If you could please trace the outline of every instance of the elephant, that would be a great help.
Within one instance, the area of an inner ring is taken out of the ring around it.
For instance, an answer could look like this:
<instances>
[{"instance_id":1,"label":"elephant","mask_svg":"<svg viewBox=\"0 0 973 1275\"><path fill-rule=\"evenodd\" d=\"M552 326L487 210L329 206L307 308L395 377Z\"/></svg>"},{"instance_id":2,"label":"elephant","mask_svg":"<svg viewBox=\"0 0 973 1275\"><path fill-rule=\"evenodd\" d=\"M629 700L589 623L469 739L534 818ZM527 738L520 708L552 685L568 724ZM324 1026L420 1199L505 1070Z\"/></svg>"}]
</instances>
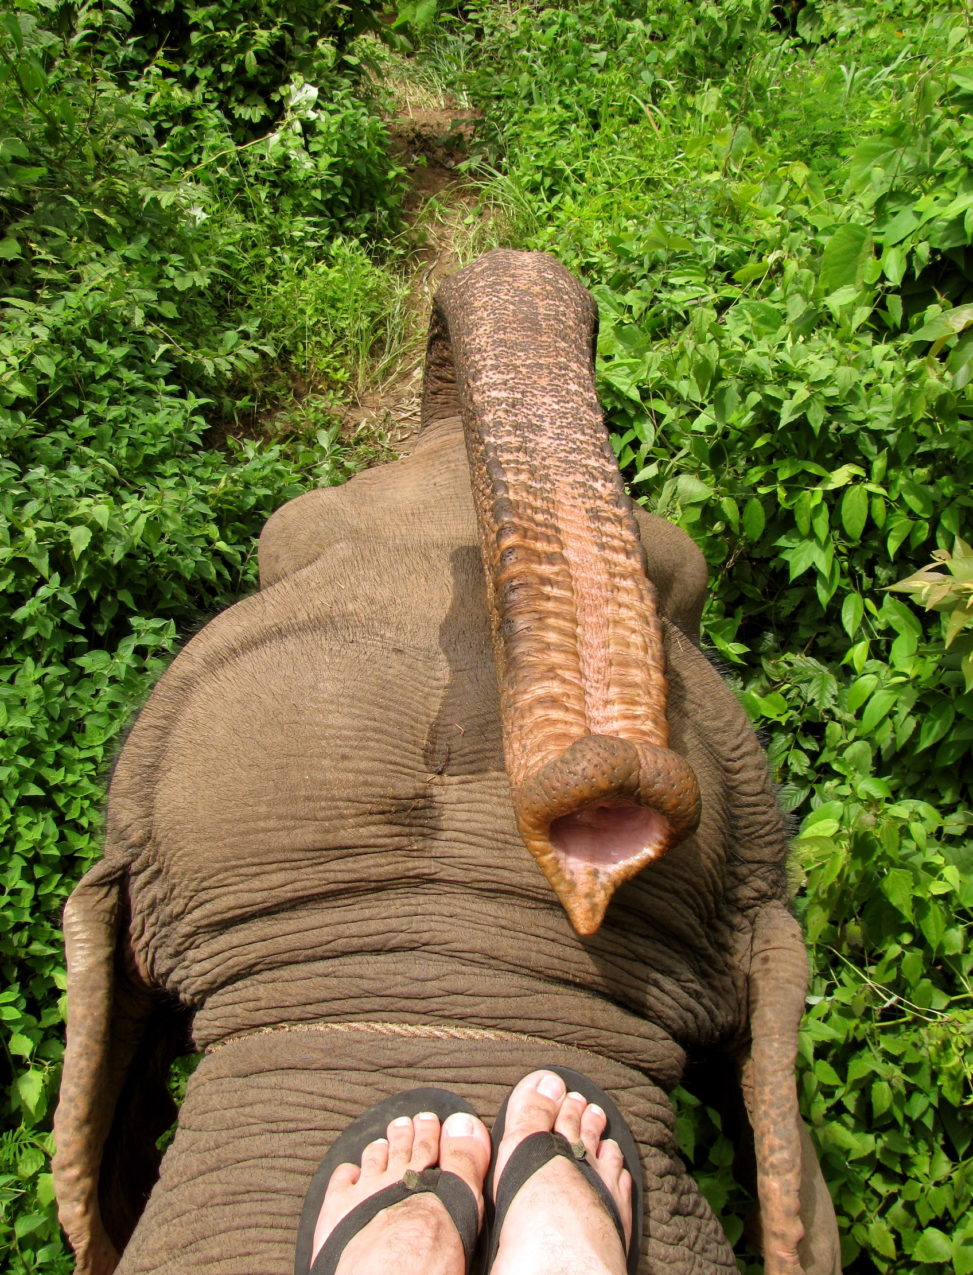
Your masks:
<instances>
[{"instance_id":1,"label":"elephant","mask_svg":"<svg viewBox=\"0 0 973 1275\"><path fill-rule=\"evenodd\" d=\"M302 1197L315 1165L350 1118L402 1087L447 1084L489 1121L515 1080L536 1067L562 1064L587 1073L618 1102L639 1144L647 1212L640 1270L695 1273L737 1270L722 1228L679 1158L670 1092L687 1076L722 1102L754 1167L767 1275L829 1275L839 1269L836 1219L797 1100L795 1060L808 963L786 884L787 833L761 747L733 693L699 647L707 566L687 534L629 500L610 445L593 381L597 313L589 292L548 255L496 250L446 279L433 302L418 441L410 455L288 502L268 520L259 541L260 588L203 627L168 668L135 721L110 779L104 856L82 878L66 907L67 1039L53 1169L61 1219L83 1274L288 1272ZM176 1114L165 1082L173 1059L190 1049L201 1053L160 1166L156 1143Z\"/></svg>"}]
</instances>

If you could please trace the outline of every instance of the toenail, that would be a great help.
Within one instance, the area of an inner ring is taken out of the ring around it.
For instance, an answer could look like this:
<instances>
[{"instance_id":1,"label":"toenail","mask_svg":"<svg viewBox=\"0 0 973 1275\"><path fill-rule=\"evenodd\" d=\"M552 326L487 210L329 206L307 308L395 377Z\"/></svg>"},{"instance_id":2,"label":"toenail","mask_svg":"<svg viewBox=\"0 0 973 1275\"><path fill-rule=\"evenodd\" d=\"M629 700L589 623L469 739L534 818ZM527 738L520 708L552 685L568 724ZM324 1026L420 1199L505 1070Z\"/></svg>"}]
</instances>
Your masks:
<instances>
[{"instance_id":1,"label":"toenail","mask_svg":"<svg viewBox=\"0 0 973 1275\"><path fill-rule=\"evenodd\" d=\"M585 1101L584 1095L579 1092L575 1091L571 1091L566 1095L568 1099L571 1099L577 1101Z\"/></svg>"},{"instance_id":2,"label":"toenail","mask_svg":"<svg viewBox=\"0 0 973 1275\"><path fill-rule=\"evenodd\" d=\"M604 1111L599 1105L595 1104L590 1104L589 1109L593 1114L598 1115L605 1115Z\"/></svg>"},{"instance_id":3,"label":"toenail","mask_svg":"<svg viewBox=\"0 0 973 1275\"><path fill-rule=\"evenodd\" d=\"M411 1117L405 1116L401 1116L396 1118L391 1122L394 1127L403 1127L411 1124L412 1122Z\"/></svg>"},{"instance_id":4,"label":"toenail","mask_svg":"<svg viewBox=\"0 0 973 1275\"><path fill-rule=\"evenodd\" d=\"M547 1073L540 1081L538 1085L538 1092L553 1100L560 1100L564 1094L565 1090L565 1086L563 1080L554 1073Z\"/></svg>"},{"instance_id":5,"label":"toenail","mask_svg":"<svg viewBox=\"0 0 973 1275\"><path fill-rule=\"evenodd\" d=\"M434 1120L437 1119L436 1113L429 1111L418 1112L415 1118L424 1121Z\"/></svg>"},{"instance_id":6,"label":"toenail","mask_svg":"<svg viewBox=\"0 0 973 1275\"><path fill-rule=\"evenodd\" d=\"M470 1114L459 1112L449 1116L444 1127L444 1132L453 1137L471 1136L474 1132L474 1120Z\"/></svg>"}]
</instances>

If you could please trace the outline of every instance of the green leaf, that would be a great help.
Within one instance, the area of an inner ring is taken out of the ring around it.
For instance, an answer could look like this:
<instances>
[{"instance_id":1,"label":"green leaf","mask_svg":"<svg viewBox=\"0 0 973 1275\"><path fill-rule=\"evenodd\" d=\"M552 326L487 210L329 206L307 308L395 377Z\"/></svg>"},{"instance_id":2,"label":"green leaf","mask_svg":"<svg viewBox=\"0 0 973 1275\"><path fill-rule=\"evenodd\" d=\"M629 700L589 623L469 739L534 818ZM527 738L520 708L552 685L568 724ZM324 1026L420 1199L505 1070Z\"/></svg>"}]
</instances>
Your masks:
<instances>
[{"instance_id":1,"label":"green leaf","mask_svg":"<svg viewBox=\"0 0 973 1275\"><path fill-rule=\"evenodd\" d=\"M861 733L866 737L870 735L878 724L888 713L897 701L898 697L897 693L888 689L877 691L870 697L862 715L860 723Z\"/></svg>"},{"instance_id":2,"label":"green leaf","mask_svg":"<svg viewBox=\"0 0 973 1275\"><path fill-rule=\"evenodd\" d=\"M937 953L946 931L946 920L940 907L930 900L919 919L919 925L932 953Z\"/></svg>"},{"instance_id":3,"label":"green leaf","mask_svg":"<svg viewBox=\"0 0 973 1275\"><path fill-rule=\"evenodd\" d=\"M841 613L842 625L849 638L853 638L862 622L864 610L864 603L859 593L848 593L843 600Z\"/></svg>"},{"instance_id":4,"label":"green leaf","mask_svg":"<svg viewBox=\"0 0 973 1275\"><path fill-rule=\"evenodd\" d=\"M92 537L92 532L89 527L82 525L76 525L71 530L69 536L72 551L75 559L79 558L84 550L90 542Z\"/></svg>"},{"instance_id":5,"label":"green leaf","mask_svg":"<svg viewBox=\"0 0 973 1275\"><path fill-rule=\"evenodd\" d=\"M817 1059L814 1065L814 1073L819 1082L830 1087L840 1088L842 1085L842 1081L833 1067L824 1059Z\"/></svg>"},{"instance_id":6,"label":"green leaf","mask_svg":"<svg viewBox=\"0 0 973 1275\"><path fill-rule=\"evenodd\" d=\"M894 1259L896 1250L893 1235L886 1222L880 1218L873 1218L869 1224L867 1230L868 1241L881 1256Z\"/></svg>"},{"instance_id":7,"label":"green leaf","mask_svg":"<svg viewBox=\"0 0 973 1275\"><path fill-rule=\"evenodd\" d=\"M920 218L911 207L900 211L882 225L879 230L879 235L883 243L887 245L894 245L899 243L911 233L920 223Z\"/></svg>"},{"instance_id":8,"label":"green leaf","mask_svg":"<svg viewBox=\"0 0 973 1275\"><path fill-rule=\"evenodd\" d=\"M952 726L955 719L956 713L954 706L946 699L932 705L927 717L923 720L920 731L918 745L918 751L923 751L945 737Z\"/></svg>"},{"instance_id":9,"label":"green leaf","mask_svg":"<svg viewBox=\"0 0 973 1275\"><path fill-rule=\"evenodd\" d=\"M33 1052L34 1046L34 1042L27 1037L20 1033L15 1032L11 1034L7 1042L10 1052L26 1059L30 1058Z\"/></svg>"},{"instance_id":10,"label":"green leaf","mask_svg":"<svg viewBox=\"0 0 973 1275\"><path fill-rule=\"evenodd\" d=\"M702 503L712 497L714 489L693 475L684 473L680 475L676 481L676 490L678 498L681 504L691 504Z\"/></svg>"},{"instance_id":11,"label":"green leaf","mask_svg":"<svg viewBox=\"0 0 973 1275\"><path fill-rule=\"evenodd\" d=\"M949 1237L936 1227L927 1227L922 1233L916 1246L914 1252L915 1259L922 1262L948 1263L951 1259L952 1249Z\"/></svg>"},{"instance_id":12,"label":"green leaf","mask_svg":"<svg viewBox=\"0 0 973 1275\"><path fill-rule=\"evenodd\" d=\"M873 1082L871 1089L871 1099L874 1116L880 1116L889 1110L892 1104L893 1094L891 1087L887 1081L880 1079ZM890 1256L893 1254L885 1254Z\"/></svg>"},{"instance_id":13,"label":"green leaf","mask_svg":"<svg viewBox=\"0 0 973 1275\"><path fill-rule=\"evenodd\" d=\"M783 555L789 561L789 579L793 581L812 566L819 563L821 555L821 550L817 543L811 540L804 540Z\"/></svg>"},{"instance_id":14,"label":"green leaf","mask_svg":"<svg viewBox=\"0 0 973 1275\"><path fill-rule=\"evenodd\" d=\"M868 184L876 170L896 170L900 164L901 147L895 139L884 137L867 139L859 144L852 154L849 163L849 180L853 187L860 190Z\"/></svg>"},{"instance_id":15,"label":"green leaf","mask_svg":"<svg viewBox=\"0 0 973 1275\"><path fill-rule=\"evenodd\" d=\"M847 692L847 705L850 712L854 713L870 696L878 684L878 678L876 674L869 673L860 675L850 686Z\"/></svg>"},{"instance_id":16,"label":"green leaf","mask_svg":"<svg viewBox=\"0 0 973 1275\"><path fill-rule=\"evenodd\" d=\"M973 323L973 303L950 309L926 322L918 331L909 337L909 341L932 341L958 334Z\"/></svg>"},{"instance_id":17,"label":"green leaf","mask_svg":"<svg viewBox=\"0 0 973 1275\"><path fill-rule=\"evenodd\" d=\"M973 379L973 331L968 331L960 339L951 351L947 360L947 367L951 375L954 390L959 391L964 389Z\"/></svg>"},{"instance_id":18,"label":"green leaf","mask_svg":"<svg viewBox=\"0 0 973 1275\"><path fill-rule=\"evenodd\" d=\"M886 248L882 255L881 262L883 272L890 283L894 286L898 286L904 276L907 262L906 254L900 246Z\"/></svg>"},{"instance_id":19,"label":"green leaf","mask_svg":"<svg viewBox=\"0 0 973 1275\"><path fill-rule=\"evenodd\" d=\"M883 893L902 915L911 920L913 916L913 903L914 881L913 874L901 868L891 868L880 883L880 887Z\"/></svg>"},{"instance_id":20,"label":"green leaf","mask_svg":"<svg viewBox=\"0 0 973 1275\"><path fill-rule=\"evenodd\" d=\"M763 507L760 501L752 496L745 505L742 518L743 528L748 539L752 541L759 540L764 530L766 521Z\"/></svg>"},{"instance_id":21,"label":"green leaf","mask_svg":"<svg viewBox=\"0 0 973 1275\"><path fill-rule=\"evenodd\" d=\"M860 466L853 464L844 464L830 474L826 480L821 484L821 490L826 491L840 488L849 484L854 477L866 477L865 471Z\"/></svg>"},{"instance_id":22,"label":"green leaf","mask_svg":"<svg viewBox=\"0 0 973 1275\"><path fill-rule=\"evenodd\" d=\"M860 540L863 531L867 520L869 503L868 494L864 486L857 485L846 488L841 502L840 515L843 528L850 539L856 541Z\"/></svg>"},{"instance_id":23,"label":"green leaf","mask_svg":"<svg viewBox=\"0 0 973 1275\"><path fill-rule=\"evenodd\" d=\"M857 288L861 283L865 259L871 254L872 243L868 228L854 223L848 223L837 228L829 240L824 250L819 277L822 294L831 294L842 288Z\"/></svg>"},{"instance_id":24,"label":"green leaf","mask_svg":"<svg viewBox=\"0 0 973 1275\"><path fill-rule=\"evenodd\" d=\"M20 1099L23 1105L32 1116L36 1116L42 1099L44 1086L44 1072L33 1069L22 1073L16 1079L15 1086Z\"/></svg>"},{"instance_id":25,"label":"green leaf","mask_svg":"<svg viewBox=\"0 0 973 1275\"><path fill-rule=\"evenodd\" d=\"M889 521L889 532L886 538L887 551L890 558L894 558L901 545L910 534L915 524L910 519L900 514L896 514Z\"/></svg>"}]
</instances>

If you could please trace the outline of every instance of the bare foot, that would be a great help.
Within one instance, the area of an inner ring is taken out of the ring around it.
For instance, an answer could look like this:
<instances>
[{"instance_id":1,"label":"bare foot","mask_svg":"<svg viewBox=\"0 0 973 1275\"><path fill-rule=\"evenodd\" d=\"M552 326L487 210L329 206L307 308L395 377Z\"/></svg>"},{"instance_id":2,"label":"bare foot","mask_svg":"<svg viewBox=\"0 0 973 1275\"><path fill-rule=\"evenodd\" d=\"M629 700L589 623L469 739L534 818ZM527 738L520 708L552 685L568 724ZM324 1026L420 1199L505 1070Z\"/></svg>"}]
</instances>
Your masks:
<instances>
[{"instance_id":1,"label":"bare foot","mask_svg":"<svg viewBox=\"0 0 973 1275\"><path fill-rule=\"evenodd\" d=\"M576 1093L567 1093L563 1079L551 1071L537 1071L522 1079L511 1093L493 1181L498 1184L512 1151L531 1133L555 1130L572 1143L582 1140L590 1166L594 1167L616 1204L625 1232L625 1250L603 1202L571 1161L557 1157L533 1174L515 1196L505 1216L492 1275L626 1275L628 1246L632 1225L632 1181L617 1143L600 1139L608 1121L603 1110Z\"/></svg>"},{"instance_id":2,"label":"bare foot","mask_svg":"<svg viewBox=\"0 0 973 1275\"><path fill-rule=\"evenodd\" d=\"M454 1112L442 1125L434 1113L420 1113L414 1117L399 1117L388 1126L386 1138L369 1144L362 1153L361 1164L340 1164L329 1181L314 1235L312 1261L331 1232L347 1213L378 1191L401 1180L408 1169L418 1173L433 1166L458 1175L475 1193L481 1222L483 1214L483 1185L491 1154L490 1138L484 1125L472 1115ZM346 1245L339 1262L336 1275L385 1275L392 1269L399 1275L463 1275L465 1264L463 1246L454 1224L441 1201L431 1194L423 1193L408 1198L380 1212Z\"/></svg>"}]
</instances>

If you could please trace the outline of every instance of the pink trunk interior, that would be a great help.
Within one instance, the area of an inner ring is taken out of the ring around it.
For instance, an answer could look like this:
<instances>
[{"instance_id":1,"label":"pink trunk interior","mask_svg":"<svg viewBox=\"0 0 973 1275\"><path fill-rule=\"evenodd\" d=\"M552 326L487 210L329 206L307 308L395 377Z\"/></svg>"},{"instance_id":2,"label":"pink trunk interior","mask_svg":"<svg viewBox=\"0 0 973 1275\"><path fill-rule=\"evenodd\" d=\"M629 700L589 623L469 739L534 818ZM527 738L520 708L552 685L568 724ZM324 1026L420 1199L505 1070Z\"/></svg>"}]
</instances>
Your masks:
<instances>
[{"instance_id":1,"label":"pink trunk interior","mask_svg":"<svg viewBox=\"0 0 973 1275\"><path fill-rule=\"evenodd\" d=\"M549 835L551 843L563 860L568 872L588 867L607 868L644 855L661 846L667 831L666 820L655 811L629 803L613 804L597 803L556 819L552 822Z\"/></svg>"}]
</instances>

